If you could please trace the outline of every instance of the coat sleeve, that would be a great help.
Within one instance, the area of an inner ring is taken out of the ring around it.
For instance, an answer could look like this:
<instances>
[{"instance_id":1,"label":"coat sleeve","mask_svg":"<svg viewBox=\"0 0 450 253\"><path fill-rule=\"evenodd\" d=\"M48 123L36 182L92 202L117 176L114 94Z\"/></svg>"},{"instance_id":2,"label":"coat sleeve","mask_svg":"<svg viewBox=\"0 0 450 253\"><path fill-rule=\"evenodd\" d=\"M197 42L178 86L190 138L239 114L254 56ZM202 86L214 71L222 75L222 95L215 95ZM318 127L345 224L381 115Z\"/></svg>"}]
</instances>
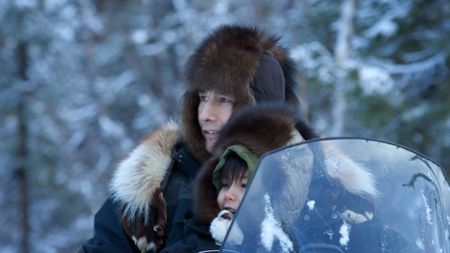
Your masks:
<instances>
[{"instance_id":1,"label":"coat sleeve","mask_svg":"<svg viewBox=\"0 0 450 253\"><path fill-rule=\"evenodd\" d=\"M129 252L132 253L139 251L135 245L123 230L118 213L118 207L108 198L100 209L95 215L94 220L94 236L90 239L83 243L78 252L93 253Z\"/></svg>"},{"instance_id":2,"label":"coat sleeve","mask_svg":"<svg viewBox=\"0 0 450 253\"><path fill-rule=\"evenodd\" d=\"M167 215L167 210L165 197L163 193L164 183L169 176L173 161L171 154L172 149L179 139L180 135L176 125L170 123L150 133L127 157L127 158L120 163L113 174L110 186L111 200L114 204L122 227L125 232L141 252L151 251L158 252L164 244L164 238L166 237Z\"/></svg>"}]
</instances>

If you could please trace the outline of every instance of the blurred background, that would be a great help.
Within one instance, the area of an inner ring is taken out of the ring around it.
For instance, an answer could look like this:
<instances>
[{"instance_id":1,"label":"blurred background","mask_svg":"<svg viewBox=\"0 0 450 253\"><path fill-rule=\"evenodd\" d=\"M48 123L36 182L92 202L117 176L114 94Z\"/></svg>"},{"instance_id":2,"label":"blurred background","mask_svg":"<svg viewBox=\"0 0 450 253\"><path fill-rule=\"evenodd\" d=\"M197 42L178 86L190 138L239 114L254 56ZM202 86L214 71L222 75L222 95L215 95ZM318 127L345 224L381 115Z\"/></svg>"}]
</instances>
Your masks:
<instances>
[{"instance_id":1,"label":"blurred background","mask_svg":"<svg viewBox=\"0 0 450 253\"><path fill-rule=\"evenodd\" d=\"M404 145L425 155L440 164L450 175L450 78L449 74L450 52L450 0L277 0L208 0L177 0L167 1L145 0L0 0L0 210L0 252L73 252L85 240L92 236L93 216L107 196L110 177L116 166L148 132L169 119L176 119L177 106L183 91L183 65L198 43L215 28L224 24L252 25L281 36L281 43L288 47L299 68L297 93L301 97L303 115L324 136L357 136L381 139Z\"/></svg>"}]
</instances>

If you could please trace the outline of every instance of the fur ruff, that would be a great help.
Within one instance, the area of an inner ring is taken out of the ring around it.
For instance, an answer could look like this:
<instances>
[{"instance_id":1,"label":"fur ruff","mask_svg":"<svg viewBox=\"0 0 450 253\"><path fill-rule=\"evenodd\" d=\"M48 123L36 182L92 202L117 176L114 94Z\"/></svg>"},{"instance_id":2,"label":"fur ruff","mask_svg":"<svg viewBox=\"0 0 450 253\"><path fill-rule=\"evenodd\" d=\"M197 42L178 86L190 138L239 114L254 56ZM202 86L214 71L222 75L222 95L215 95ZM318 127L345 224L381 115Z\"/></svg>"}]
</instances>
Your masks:
<instances>
[{"instance_id":1,"label":"fur ruff","mask_svg":"<svg viewBox=\"0 0 450 253\"><path fill-rule=\"evenodd\" d=\"M117 169L114 173L110 186L110 191L114 200L121 204L124 208L124 216L132 220L135 216L144 217L145 222L149 222L150 206L154 193L160 189L160 185L164 178L168 169L171 165L172 160L171 155L171 149L180 137L180 133L175 123L169 122L168 124L150 134L141 144L137 146L125 160L120 163Z\"/></svg>"}]
</instances>

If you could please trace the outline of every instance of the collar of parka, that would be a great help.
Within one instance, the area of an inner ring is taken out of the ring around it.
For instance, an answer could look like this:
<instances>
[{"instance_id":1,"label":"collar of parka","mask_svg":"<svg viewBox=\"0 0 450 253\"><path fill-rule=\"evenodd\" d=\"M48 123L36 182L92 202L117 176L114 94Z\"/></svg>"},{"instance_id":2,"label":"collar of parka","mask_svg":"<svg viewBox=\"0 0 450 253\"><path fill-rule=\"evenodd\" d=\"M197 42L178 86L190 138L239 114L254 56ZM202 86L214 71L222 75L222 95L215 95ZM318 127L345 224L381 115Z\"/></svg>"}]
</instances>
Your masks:
<instances>
[{"instance_id":1,"label":"collar of parka","mask_svg":"<svg viewBox=\"0 0 450 253\"><path fill-rule=\"evenodd\" d=\"M186 66L186 82L187 88L182 100L181 108L182 135L193 154L197 159L204 161L212 155L205 149L205 144L198 121L198 107L199 103L198 92L212 90L225 95L232 95L235 99L234 108L235 112L245 105L258 103L266 100L264 95L260 96L255 96L257 78L255 78L259 66L275 62L281 69L282 75L284 103L297 107L299 103L294 91L295 84L294 79L295 68L292 60L288 55L287 50L279 45L277 37L267 35L258 29L239 26L221 26L205 39L190 57ZM276 89L280 87L268 87L264 83L263 93L270 93L271 88ZM267 79L263 77L259 79Z\"/></svg>"}]
</instances>

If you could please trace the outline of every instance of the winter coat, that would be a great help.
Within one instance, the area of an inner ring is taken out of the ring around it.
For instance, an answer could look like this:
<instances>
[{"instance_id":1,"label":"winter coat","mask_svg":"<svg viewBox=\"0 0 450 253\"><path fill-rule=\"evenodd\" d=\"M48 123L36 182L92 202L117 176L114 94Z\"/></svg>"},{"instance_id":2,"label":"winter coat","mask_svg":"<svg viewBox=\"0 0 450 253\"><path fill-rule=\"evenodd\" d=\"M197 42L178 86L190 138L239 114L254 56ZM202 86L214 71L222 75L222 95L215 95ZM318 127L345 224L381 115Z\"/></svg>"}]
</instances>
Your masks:
<instances>
[{"instance_id":1,"label":"winter coat","mask_svg":"<svg viewBox=\"0 0 450 253\"><path fill-rule=\"evenodd\" d=\"M165 230L164 238L160 238L168 245L185 237L184 228L184 214L192 211L191 184L196 175L200 163L191 155L186 145L182 143L177 143L173 148L171 154L173 161L171 166L170 179L165 187L164 192L165 200L167 204L167 226ZM112 252L140 252L137 246L140 243L135 243L132 237L130 237L124 229L122 217L123 213L120 210L124 208L110 196L96 214L94 220L94 237L84 243L79 251L88 253L95 252L109 253Z\"/></svg>"},{"instance_id":2,"label":"winter coat","mask_svg":"<svg viewBox=\"0 0 450 253\"><path fill-rule=\"evenodd\" d=\"M123 230L120 220L121 220L118 211L117 213L118 208L117 204L112 201L111 198L108 198L94 216L94 236L90 239L86 241L78 248L77 253L91 253L124 252L140 252L134 243Z\"/></svg>"},{"instance_id":3,"label":"winter coat","mask_svg":"<svg viewBox=\"0 0 450 253\"><path fill-rule=\"evenodd\" d=\"M191 217L185 221L185 235L183 239L163 249L160 253L192 253L209 250L218 250L220 247L216 245L214 240L210 234L208 225L203 225L199 224L195 218Z\"/></svg>"},{"instance_id":4,"label":"winter coat","mask_svg":"<svg viewBox=\"0 0 450 253\"><path fill-rule=\"evenodd\" d=\"M149 193L148 186L133 183L133 181L139 182L155 178L154 169L156 164L165 164L160 166L161 171L167 166L160 180L162 186L164 199L161 209L167 210L167 222L164 223L164 214L157 213L159 201L155 201L156 197L152 194L150 205L153 217L163 217L160 224L164 229L163 237L158 235L155 230L143 229L134 231L148 232L147 236L155 241L160 240L162 245L157 247L169 246L182 239L184 240L174 248L184 244L194 244L195 248L203 248L202 244L197 245L195 237L204 241L206 232L199 235L190 236L191 232L197 233L197 229L187 229L190 225L185 223L184 216L188 213L192 213L193 208L192 193L193 182L201 163L193 157L185 144L178 142L179 133L175 126L169 124L153 133L140 144L119 166L120 175L116 173L111 186L113 193L121 193L124 197L128 193L141 196ZM107 200L96 214L94 222L94 237L84 243L79 252L139 252L140 242L127 231L126 211L117 199L119 196L113 196ZM316 135L305 125L299 128L308 139ZM154 150L150 153L151 147L159 146L160 154ZM161 152L170 146L174 146L169 153ZM205 245L214 245L213 240ZM158 224L157 218L153 224ZM134 188L137 184L142 187ZM159 188L153 192L160 192ZM130 203L138 200L129 200ZM201 223L196 226L206 225ZM149 169L150 164L154 167Z\"/></svg>"}]
</instances>

